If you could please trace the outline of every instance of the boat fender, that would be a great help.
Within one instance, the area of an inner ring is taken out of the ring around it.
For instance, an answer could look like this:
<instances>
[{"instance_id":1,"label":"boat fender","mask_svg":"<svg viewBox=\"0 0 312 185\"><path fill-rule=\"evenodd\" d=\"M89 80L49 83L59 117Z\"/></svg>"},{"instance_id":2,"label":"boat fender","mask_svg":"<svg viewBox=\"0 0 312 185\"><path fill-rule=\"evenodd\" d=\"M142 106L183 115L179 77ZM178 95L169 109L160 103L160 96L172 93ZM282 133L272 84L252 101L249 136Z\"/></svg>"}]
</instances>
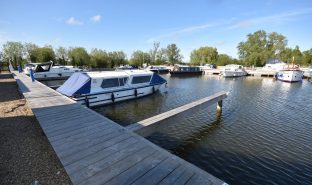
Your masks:
<instances>
[{"instance_id":1,"label":"boat fender","mask_svg":"<svg viewBox=\"0 0 312 185\"><path fill-rule=\"evenodd\" d=\"M114 93L112 93L111 97L113 104L115 102L115 98Z\"/></svg>"},{"instance_id":2,"label":"boat fender","mask_svg":"<svg viewBox=\"0 0 312 185\"><path fill-rule=\"evenodd\" d=\"M57 75L62 76L62 74L60 73Z\"/></svg>"},{"instance_id":3,"label":"boat fender","mask_svg":"<svg viewBox=\"0 0 312 185\"><path fill-rule=\"evenodd\" d=\"M137 97L137 93L138 95L137 90L138 89L135 89L134 92L135 97Z\"/></svg>"},{"instance_id":4,"label":"boat fender","mask_svg":"<svg viewBox=\"0 0 312 185\"><path fill-rule=\"evenodd\" d=\"M47 76L48 75L44 75L45 79Z\"/></svg>"},{"instance_id":5,"label":"boat fender","mask_svg":"<svg viewBox=\"0 0 312 185\"><path fill-rule=\"evenodd\" d=\"M166 82L165 84L165 88L168 88L168 84Z\"/></svg>"},{"instance_id":6,"label":"boat fender","mask_svg":"<svg viewBox=\"0 0 312 185\"><path fill-rule=\"evenodd\" d=\"M153 86L152 88L152 92L155 93L155 87Z\"/></svg>"}]
</instances>

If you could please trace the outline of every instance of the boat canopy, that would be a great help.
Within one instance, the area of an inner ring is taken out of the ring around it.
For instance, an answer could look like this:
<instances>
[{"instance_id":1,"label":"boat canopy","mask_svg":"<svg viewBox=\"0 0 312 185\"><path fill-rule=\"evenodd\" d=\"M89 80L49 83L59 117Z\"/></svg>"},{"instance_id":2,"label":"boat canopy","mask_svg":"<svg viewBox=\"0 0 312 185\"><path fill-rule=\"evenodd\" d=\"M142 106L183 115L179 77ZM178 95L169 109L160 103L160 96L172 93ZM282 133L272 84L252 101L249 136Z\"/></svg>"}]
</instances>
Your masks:
<instances>
[{"instance_id":1,"label":"boat canopy","mask_svg":"<svg viewBox=\"0 0 312 185\"><path fill-rule=\"evenodd\" d=\"M85 73L75 73L70 76L70 77L63 85L56 89L59 92L67 96L73 96L79 94L86 94L90 93L91 87L91 77L89 76Z\"/></svg>"}]
</instances>

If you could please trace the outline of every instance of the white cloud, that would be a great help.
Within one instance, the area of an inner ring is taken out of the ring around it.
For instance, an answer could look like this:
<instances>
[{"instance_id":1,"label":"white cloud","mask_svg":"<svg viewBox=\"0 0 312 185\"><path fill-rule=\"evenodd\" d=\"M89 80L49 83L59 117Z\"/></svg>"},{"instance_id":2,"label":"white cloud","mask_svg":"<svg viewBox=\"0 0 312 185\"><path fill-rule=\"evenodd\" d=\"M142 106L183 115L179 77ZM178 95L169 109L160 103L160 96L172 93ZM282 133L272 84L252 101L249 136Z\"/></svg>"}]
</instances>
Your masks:
<instances>
[{"instance_id":1,"label":"white cloud","mask_svg":"<svg viewBox=\"0 0 312 185\"><path fill-rule=\"evenodd\" d=\"M312 13L312 8L307 8L303 9L295 10L278 14L276 14L268 16L259 17L251 19L243 20L236 23L227 28L231 29L235 29L239 28L250 27L250 26L262 23L282 23L298 16Z\"/></svg>"},{"instance_id":2,"label":"white cloud","mask_svg":"<svg viewBox=\"0 0 312 185\"><path fill-rule=\"evenodd\" d=\"M90 19L91 22L96 23L100 22L102 18L101 15L94 15L96 16L92 16Z\"/></svg>"},{"instance_id":3,"label":"white cloud","mask_svg":"<svg viewBox=\"0 0 312 185\"><path fill-rule=\"evenodd\" d=\"M66 20L66 23L70 25L83 25L83 22L78 20L73 17L70 17L70 18Z\"/></svg>"}]
</instances>

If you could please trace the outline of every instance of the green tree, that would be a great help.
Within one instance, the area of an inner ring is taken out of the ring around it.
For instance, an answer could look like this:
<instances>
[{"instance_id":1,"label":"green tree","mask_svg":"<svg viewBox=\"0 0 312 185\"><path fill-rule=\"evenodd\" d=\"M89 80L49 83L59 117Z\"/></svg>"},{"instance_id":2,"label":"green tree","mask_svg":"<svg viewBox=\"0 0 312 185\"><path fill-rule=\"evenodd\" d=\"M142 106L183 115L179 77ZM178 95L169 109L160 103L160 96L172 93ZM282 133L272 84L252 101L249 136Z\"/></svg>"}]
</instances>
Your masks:
<instances>
[{"instance_id":1,"label":"green tree","mask_svg":"<svg viewBox=\"0 0 312 185\"><path fill-rule=\"evenodd\" d=\"M106 68L110 67L109 64L110 59L109 58L108 53L104 50L98 49L94 48L96 49L92 49L90 54L90 58L91 66L93 67L102 68Z\"/></svg>"},{"instance_id":2,"label":"green tree","mask_svg":"<svg viewBox=\"0 0 312 185\"><path fill-rule=\"evenodd\" d=\"M273 32L268 35L268 38L267 49L270 53L270 57L277 58L279 58L279 54L283 52L286 49L287 43L286 37L282 35L275 32ZM275 57L276 56L278 57Z\"/></svg>"},{"instance_id":3,"label":"green tree","mask_svg":"<svg viewBox=\"0 0 312 185\"><path fill-rule=\"evenodd\" d=\"M31 43L25 43L24 46L25 51L26 55L28 61L33 62L35 62L35 58L33 58L34 56L32 55L34 50L40 47L37 46L37 45L30 42Z\"/></svg>"},{"instance_id":4,"label":"green tree","mask_svg":"<svg viewBox=\"0 0 312 185\"><path fill-rule=\"evenodd\" d=\"M60 48L57 48L55 53L56 57L57 64L58 63L62 65L67 65L69 60L69 56L68 51L67 49L63 47L58 47Z\"/></svg>"},{"instance_id":5,"label":"green tree","mask_svg":"<svg viewBox=\"0 0 312 185\"><path fill-rule=\"evenodd\" d=\"M179 63L183 62L182 61L183 56L180 53L180 49L175 45L177 44L169 44L167 47L166 52L166 56L168 60L169 63L173 65Z\"/></svg>"},{"instance_id":6,"label":"green tree","mask_svg":"<svg viewBox=\"0 0 312 185\"><path fill-rule=\"evenodd\" d=\"M229 56L225 54L219 54L217 59L217 63L215 63L219 66L224 66L228 64L234 63L238 63L239 62L235 61Z\"/></svg>"},{"instance_id":7,"label":"green tree","mask_svg":"<svg viewBox=\"0 0 312 185\"><path fill-rule=\"evenodd\" d=\"M245 65L263 66L268 59L271 58L281 58L281 56L286 47L287 43L286 37L282 35L275 32L268 34L263 30L258 30L260 31L257 31L252 34L248 34L247 37L247 41L243 42L240 42L237 47L239 52L238 53L240 59L244 61Z\"/></svg>"},{"instance_id":8,"label":"green tree","mask_svg":"<svg viewBox=\"0 0 312 185\"><path fill-rule=\"evenodd\" d=\"M166 50L165 48L162 48L157 51L155 64L157 65L166 64L167 60L168 60L166 56L167 51Z\"/></svg>"},{"instance_id":9,"label":"green tree","mask_svg":"<svg viewBox=\"0 0 312 185\"><path fill-rule=\"evenodd\" d=\"M311 66L312 64L312 47L311 49L303 52L302 51L303 55L303 64L306 65Z\"/></svg>"},{"instance_id":10,"label":"green tree","mask_svg":"<svg viewBox=\"0 0 312 185\"><path fill-rule=\"evenodd\" d=\"M32 62L41 63L50 61L54 61L55 63L55 54L52 48L48 47L43 47L41 48L36 48L32 50L30 55L32 59Z\"/></svg>"},{"instance_id":11,"label":"green tree","mask_svg":"<svg viewBox=\"0 0 312 185\"><path fill-rule=\"evenodd\" d=\"M9 41L2 45L3 51L2 49L3 55L3 61L6 62L11 62L12 66L16 68L18 64L19 65L23 65L22 64L24 53L24 47L22 43L20 42L15 42Z\"/></svg>"},{"instance_id":12,"label":"green tree","mask_svg":"<svg viewBox=\"0 0 312 185\"><path fill-rule=\"evenodd\" d=\"M130 60L130 64L139 66L143 67L143 64L146 63L147 63L147 64L151 62L151 58L149 54L150 53L146 53L140 50L136 50L138 51L134 51L132 55Z\"/></svg>"},{"instance_id":13,"label":"green tree","mask_svg":"<svg viewBox=\"0 0 312 185\"><path fill-rule=\"evenodd\" d=\"M295 63L302 65L303 63L303 56L300 50L299 46L295 46L295 48L294 48L292 53L295 60Z\"/></svg>"},{"instance_id":14,"label":"green tree","mask_svg":"<svg viewBox=\"0 0 312 185\"><path fill-rule=\"evenodd\" d=\"M154 42L153 46L153 50L152 48L149 53L150 53L151 62L149 63L154 64L156 63L157 55L160 43L158 42Z\"/></svg>"},{"instance_id":15,"label":"green tree","mask_svg":"<svg viewBox=\"0 0 312 185\"><path fill-rule=\"evenodd\" d=\"M109 52L109 55L108 53L110 60L110 67L113 68L117 66L123 65L127 63L126 56L126 54L122 51L112 51L114 52Z\"/></svg>"},{"instance_id":16,"label":"green tree","mask_svg":"<svg viewBox=\"0 0 312 185\"><path fill-rule=\"evenodd\" d=\"M81 47L73 47L75 48L70 48L69 53L69 57L72 65L75 66L90 66L90 57L85 48Z\"/></svg>"},{"instance_id":17,"label":"green tree","mask_svg":"<svg viewBox=\"0 0 312 185\"><path fill-rule=\"evenodd\" d=\"M201 47L198 49L196 49L192 51L190 58L190 62L194 65L198 65L209 64L216 63L218 57L218 53L216 48L210 47Z\"/></svg>"}]
</instances>

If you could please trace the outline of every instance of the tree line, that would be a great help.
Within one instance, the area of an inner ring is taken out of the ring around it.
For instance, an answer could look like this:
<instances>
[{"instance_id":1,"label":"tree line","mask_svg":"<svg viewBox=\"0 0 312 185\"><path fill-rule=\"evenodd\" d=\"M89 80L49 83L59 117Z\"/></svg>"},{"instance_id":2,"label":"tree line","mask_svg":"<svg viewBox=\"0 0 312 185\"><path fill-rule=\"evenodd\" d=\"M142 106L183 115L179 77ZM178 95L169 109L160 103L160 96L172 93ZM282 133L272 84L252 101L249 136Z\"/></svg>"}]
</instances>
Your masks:
<instances>
[{"instance_id":1,"label":"tree line","mask_svg":"<svg viewBox=\"0 0 312 185\"><path fill-rule=\"evenodd\" d=\"M2 46L0 53L0 61L5 62L11 62L14 66L21 65L28 62L37 63L43 63L51 60L58 64L64 65L83 66L94 68L113 68L122 65L129 64L139 66L143 66L143 64L152 65L157 65L166 64L171 65L183 63L181 51L176 44L169 44L166 48L161 48L159 42L155 42L152 48L147 52L140 50L134 51L129 60L124 51L107 51L102 49L94 48L88 53L86 49L82 47L71 47L67 48L63 47L53 48L50 44L42 47L32 43L25 43L9 41ZM264 66L267 60L271 58L275 58L280 59L285 62L290 63L293 57L295 57L296 63L304 66L312 65L312 48L306 51L301 51L298 45L294 48L287 47L287 41L286 37L275 32L267 33L262 29L247 35L247 40L239 43L237 47L239 59L233 58L226 54L222 54L218 53L217 48L208 46L201 47L192 51L190 57L190 64L195 65L214 64L221 66L232 63L237 64L241 64L247 66Z\"/></svg>"}]
</instances>

